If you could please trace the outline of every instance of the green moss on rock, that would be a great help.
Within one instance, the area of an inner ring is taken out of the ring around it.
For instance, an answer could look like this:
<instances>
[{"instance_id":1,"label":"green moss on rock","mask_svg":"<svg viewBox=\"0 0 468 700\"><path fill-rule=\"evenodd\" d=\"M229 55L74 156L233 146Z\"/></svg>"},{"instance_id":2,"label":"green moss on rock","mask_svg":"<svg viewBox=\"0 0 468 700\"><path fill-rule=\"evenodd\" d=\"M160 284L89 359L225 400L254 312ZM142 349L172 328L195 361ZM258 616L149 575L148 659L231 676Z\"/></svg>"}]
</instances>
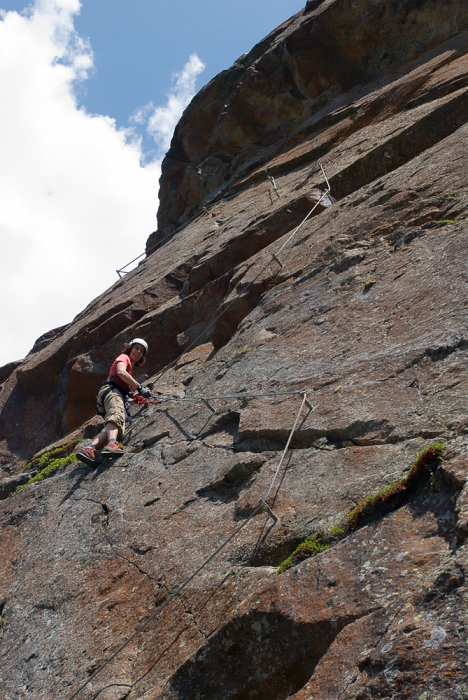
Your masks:
<instances>
[{"instance_id":1,"label":"green moss on rock","mask_svg":"<svg viewBox=\"0 0 468 700\"><path fill-rule=\"evenodd\" d=\"M38 468L42 471L48 464L52 458L57 458L69 455L78 443L82 441L82 439L77 439L46 452L32 460L24 467L23 471L29 471L32 469Z\"/></svg>"},{"instance_id":2,"label":"green moss on rock","mask_svg":"<svg viewBox=\"0 0 468 700\"><path fill-rule=\"evenodd\" d=\"M77 458L73 450L80 440L76 440L49 451L34 459L25 467L24 471L28 471L35 468L39 468L40 472L30 479L24 484L17 487L16 492L23 490L32 484L37 483L51 476L55 473L69 464L73 464L78 462Z\"/></svg>"},{"instance_id":3,"label":"green moss on rock","mask_svg":"<svg viewBox=\"0 0 468 700\"><path fill-rule=\"evenodd\" d=\"M383 488L380 492L368 496L350 511L345 522L338 526L333 527L325 533L319 532L307 537L279 567L277 573L280 574L304 560L317 555L362 526L396 509L419 491L431 478L435 469L442 462L446 444L439 442L430 445L417 454L406 475L401 479Z\"/></svg>"},{"instance_id":4,"label":"green moss on rock","mask_svg":"<svg viewBox=\"0 0 468 700\"><path fill-rule=\"evenodd\" d=\"M293 552L280 566L277 573L280 574L304 560L314 556L331 547L331 543L324 541L322 533L317 533L317 534L306 537Z\"/></svg>"},{"instance_id":5,"label":"green moss on rock","mask_svg":"<svg viewBox=\"0 0 468 700\"><path fill-rule=\"evenodd\" d=\"M445 448L445 443L433 443L417 454L415 459L406 475L401 479L387 486L378 493L368 496L355 507L349 514L344 528L348 532L352 531L398 507L422 487L434 468L442 461Z\"/></svg>"}]
</instances>

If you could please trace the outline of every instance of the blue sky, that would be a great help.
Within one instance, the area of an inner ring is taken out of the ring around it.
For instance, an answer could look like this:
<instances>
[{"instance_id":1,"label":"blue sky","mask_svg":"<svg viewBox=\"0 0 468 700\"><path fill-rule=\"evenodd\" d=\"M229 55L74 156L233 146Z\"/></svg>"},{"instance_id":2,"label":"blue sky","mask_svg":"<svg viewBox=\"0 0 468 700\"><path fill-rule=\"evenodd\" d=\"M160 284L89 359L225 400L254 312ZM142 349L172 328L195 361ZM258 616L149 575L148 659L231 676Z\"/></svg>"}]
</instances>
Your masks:
<instances>
[{"instance_id":1,"label":"blue sky","mask_svg":"<svg viewBox=\"0 0 468 700\"><path fill-rule=\"evenodd\" d=\"M94 56L94 69L86 81L75 88L79 101L89 112L112 116L119 127L126 127L134 111L149 103L162 104L172 85L174 74L180 72L191 54L196 53L206 66L196 83L198 90L218 73L227 68L241 55L247 52L261 39L305 5L299 0L82 0L81 12L75 16L74 26L80 36L89 40ZM1 9L20 11L28 4L21 0L0 0ZM145 131L140 129L146 151L153 155L154 144Z\"/></svg>"},{"instance_id":2,"label":"blue sky","mask_svg":"<svg viewBox=\"0 0 468 700\"><path fill-rule=\"evenodd\" d=\"M0 295L9 302L0 306L0 365L25 356L39 335L71 321L85 306L117 280L116 270L144 251L146 238L155 228L161 162L178 119L195 92L303 6L295 0L178 1L158 0L36 0L28 4L14 0L0 0L0 244L2 251Z\"/></svg>"}]
</instances>

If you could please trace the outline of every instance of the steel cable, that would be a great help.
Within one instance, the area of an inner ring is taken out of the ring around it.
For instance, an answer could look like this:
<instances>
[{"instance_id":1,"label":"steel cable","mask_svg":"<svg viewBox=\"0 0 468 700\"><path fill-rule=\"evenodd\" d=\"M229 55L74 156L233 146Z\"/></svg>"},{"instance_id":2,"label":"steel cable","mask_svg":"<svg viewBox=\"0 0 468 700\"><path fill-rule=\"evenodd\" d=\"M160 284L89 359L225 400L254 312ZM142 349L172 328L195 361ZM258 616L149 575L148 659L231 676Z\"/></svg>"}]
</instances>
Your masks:
<instances>
[{"instance_id":1,"label":"steel cable","mask_svg":"<svg viewBox=\"0 0 468 700\"><path fill-rule=\"evenodd\" d=\"M160 240L155 244L116 271L120 278L123 276L119 273L128 274L124 269L141 258L146 255L147 257L154 252L160 247L169 239L202 216L208 214L212 217L211 210L220 202L216 202L207 206L201 206L201 211L197 212L193 217ZM274 179L272 176L265 173L267 178L272 182L275 192L280 196L278 193L282 186L278 188ZM226 201L241 194L242 190L232 195L226 195ZM291 185L299 179L303 177L303 173L286 184ZM304 179L307 180L311 173Z\"/></svg>"},{"instance_id":2,"label":"steel cable","mask_svg":"<svg viewBox=\"0 0 468 700\"><path fill-rule=\"evenodd\" d=\"M180 594L186 587L258 513L264 511L272 513L266 503L279 473L303 409L307 401L307 395L304 391L300 408L290 432L284 449L265 498L260 500L259 504L248 517L198 568L195 572L190 575L157 609L143 624L139 626L131 636L97 669L89 677L67 700L74 700L79 694L84 689L154 620L176 596ZM330 186L322 165L319 163L327 185L327 189L321 196L312 209L275 253L273 253L271 259L238 295L245 293L269 266L274 260L282 266L278 256L312 214L321 202L330 192ZM158 380L185 355L217 322L236 301L237 297L232 300L198 337L171 363L165 369L157 378ZM283 395L294 395L301 392L278 392L274 393L251 395L237 395L221 397L209 397L213 400L224 398L241 398ZM182 401L193 401L193 399L178 399ZM276 516L272 515L273 519L277 520ZM168 400L177 400L176 397ZM207 400L205 398L195 400Z\"/></svg>"},{"instance_id":3,"label":"steel cable","mask_svg":"<svg viewBox=\"0 0 468 700\"><path fill-rule=\"evenodd\" d=\"M170 602L184 590L187 586L226 546L259 512L266 510L276 523L278 519L271 511L266 502L272 490L282 465L298 423L301 414L307 399L307 395L304 391L302 402L291 430L276 470L264 499L260 499L259 504L255 509L235 531L199 566L197 570L190 575L154 612L143 624L139 626L131 636L123 643L118 648L99 668L95 670L87 680L67 699L74 700L79 694L84 689L143 631L147 628L150 623L168 606Z\"/></svg>"},{"instance_id":4,"label":"steel cable","mask_svg":"<svg viewBox=\"0 0 468 700\"><path fill-rule=\"evenodd\" d=\"M227 305L215 318L183 351L177 358L167 365L165 369L157 376L156 381L160 379L186 354L204 337L207 332L213 328L218 321L238 299L241 295L246 293L265 271L270 266L272 262L276 261L282 269L283 266L278 257L281 252L285 247L293 238L326 196L330 195L330 185L321 164L319 163L327 185L327 189L322 194L319 199L306 216L293 231L288 238L275 253L271 254L271 258L255 276Z\"/></svg>"}]
</instances>

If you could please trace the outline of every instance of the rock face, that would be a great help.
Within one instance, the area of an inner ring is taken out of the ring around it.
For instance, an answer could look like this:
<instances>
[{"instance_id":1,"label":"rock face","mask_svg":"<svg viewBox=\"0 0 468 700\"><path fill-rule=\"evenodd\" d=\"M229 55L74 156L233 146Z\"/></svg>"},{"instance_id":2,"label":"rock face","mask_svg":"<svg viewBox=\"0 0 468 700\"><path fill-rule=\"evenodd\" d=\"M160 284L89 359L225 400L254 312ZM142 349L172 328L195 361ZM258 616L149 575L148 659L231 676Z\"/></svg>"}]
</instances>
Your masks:
<instances>
[{"instance_id":1,"label":"rock face","mask_svg":"<svg viewBox=\"0 0 468 700\"><path fill-rule=\"evenodd\" d=\"M268 171L274 174L276 163L270 163L275 155L291 151L292 145L301 144L335 122L341 122L341 138L334 138L335 143L378 118L378 114L400 112L401 107L383 103L385 90L372 111L355 110L357 98L352 89L362 90L376 75L396 70L466 28L468 9L462 0L451 1L447 13L447 3L439 0L411 2L404 0L385 2L337 0L308 2L304 10L270 34L248 54L240 58L229 71L225 71L210 82L195 98L178 125L171 147L164 162L161 186L161 206L157 217L163 235L188 218L203 200L236 188L239 180L269 163ZM409 103L416 96L406 80L399 99ZM350 128L345 117L353 116L354 128ZM382 171L393 169L389 162ZM440 85L439 96L446 92ZM322 154L329 149L321 147Z\"/></svg>"},{"instance_id":2,"label":"rock face","mask_svg":"<svg viewBox=\"0 0 468 700\"><path fill-rule=\"evenodd\" d=\"M163 603L165 608L76 696L81 699L212 700L317 700L391 698L418 700L466 700L468 481L468 309L467 305L468 203L468 6L464 1L398 0L391 2L313 0L201 91L183 115L163 167L158 231L149 236L145 261L87 307L73 322L40 338L27 358L0 369L0 522L0 630L2 698L69 699ZM157 393L174 398L149 407L134 407L125 456L91 471L70 461L47 479L25 487L24 465L36 453L92 436L100 427L93 415L95 392L123 343L136 335L147 339L151 348L145 370ZM416 454L435 441L447 443L446 459L419 489L356 529L335 537L331 547L276 576L277 568L305 537L343 526L355 505L404 478ZM173 594L232 534L232 538L178 595ZM265 497L280 522L255 510ZM288 451L281 456L297 418Z\"/></svg>"}]
</instances>

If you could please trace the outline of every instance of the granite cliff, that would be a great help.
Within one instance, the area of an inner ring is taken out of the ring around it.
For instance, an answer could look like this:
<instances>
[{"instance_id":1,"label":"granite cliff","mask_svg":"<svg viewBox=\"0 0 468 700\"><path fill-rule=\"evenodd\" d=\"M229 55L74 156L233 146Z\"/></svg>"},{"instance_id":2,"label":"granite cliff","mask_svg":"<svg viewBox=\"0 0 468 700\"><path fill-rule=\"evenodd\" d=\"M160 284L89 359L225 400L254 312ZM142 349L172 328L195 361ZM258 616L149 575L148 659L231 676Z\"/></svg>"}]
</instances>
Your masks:
<instances>
[{"instance_id":1,"label":"granite cliff","mask_svg":"<svg viewBox=\"0 0 468 700\"><path fill-rule=\"evenodd\" d=\"M467 699L468 568L468 304L467 300L468 206L468 5L462 0L308 0L307 5L201 90L182 117L163 165L158 230L149 236L145 260L66 325L42 336L26 358L0 369L0 525L0 682L5 700L67 700L89 679L77 696L83 700L206 700ZM75 463L72 450L78 439L92 437L100 428L94 413L94 394L123 343L134 336L146 337L151 347L145 372L157 395L179 399L133 408L126 455L93 471ZM173 593L242 525L238 533L178 595ZM90 677L154 614L154 619L94 678ZM279 522L255 509L265 495Z\"/></svg>"}]
</instances>

